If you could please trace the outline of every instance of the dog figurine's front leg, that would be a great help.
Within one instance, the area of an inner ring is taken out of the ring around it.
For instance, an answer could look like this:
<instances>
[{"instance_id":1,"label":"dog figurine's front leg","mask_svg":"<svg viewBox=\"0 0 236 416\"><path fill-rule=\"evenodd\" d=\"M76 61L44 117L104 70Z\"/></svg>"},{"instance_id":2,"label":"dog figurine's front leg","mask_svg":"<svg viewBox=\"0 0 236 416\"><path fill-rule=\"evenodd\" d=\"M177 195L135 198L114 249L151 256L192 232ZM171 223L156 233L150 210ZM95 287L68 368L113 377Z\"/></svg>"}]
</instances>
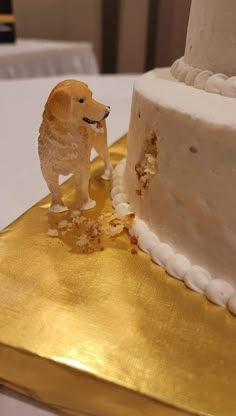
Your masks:
<instances>
[{"instance_id":1,"label":"dog figurine's front leg","mask_svg":"<svg viewBox=\"0 0 236 416\"><path fill-rule=\"evenodd\" d=\"M102 179L106 180L110 180L112 176L112 171L113 169L110 160L110 155L107 147L105 148L102 149L102 150L99 154L103 160L104 162L104 172L102 176L101 175Z\"/></svg>"},{"instance_id":2,"label":"dog figurine's front leg","mask_svg":"<svg viewBox=\"0 0 236 416\"><path fill-rule=\"evenodd\" d=\"M63 212L68 210L68 209L64 204L62 201L61 196L59 185L59 175L54 172L53 169L50 168L41 164L41 169L46 182L48 187L51 194L52 202L51 200L51 205L49 209L49 211L57 213Z\"/></svg>"},{"instance_id":3,"label":"dog figurine's front leg","mask_svg":"<svg viewBox=\"0 0 236 416\"><path fill-rule=\"evenodd\" d=\"M100 134L95 138L94 143L94 147L99 156L103 159L104 163L104 172L102 176L103 180L110 180L112 176L112 166L110 160L110 156L107 144L107 142L106 131L104 134Z\"/></svg>"},{"instance_id":4,"label":"dog figurine's front leg","mask_svg":"<svg viewBox=\"0 0 236 416\"><path fill-rule=\"evenodd\" d=\"M84 163L82 167L74 173L74 175L77 187L77 194L78 192L77 201L77 208L81 209L82 210L88 210L94 208L96 205L96 201L92 199L91 198L88 191L89 182L90 174L90 164L88 163Z\"/></svg>"}]
</instances>

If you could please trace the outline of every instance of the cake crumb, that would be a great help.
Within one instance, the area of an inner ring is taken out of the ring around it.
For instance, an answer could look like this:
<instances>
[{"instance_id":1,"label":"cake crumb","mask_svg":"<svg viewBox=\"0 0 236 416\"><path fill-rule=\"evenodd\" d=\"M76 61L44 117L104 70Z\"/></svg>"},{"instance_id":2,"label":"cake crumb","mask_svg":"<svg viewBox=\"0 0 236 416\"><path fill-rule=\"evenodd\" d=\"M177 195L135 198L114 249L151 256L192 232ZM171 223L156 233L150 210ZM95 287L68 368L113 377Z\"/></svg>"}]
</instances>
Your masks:
<instances>
[{"instance_id":1,"label":"cake crumb","mask_svg":"<svg viewBox=\"0 0 236 416\"><path fill-rule=\"evenodd\" d=\"M108 213L104 213L103 215L106 219L106 217L111 217L113 214L110 212L106 212Z\"/></svg>"},{"instance_id":2,"label":"cake crumb","mask_svg":"<svg viewBox=\"0 0 236 416\"><path fill-rule=\"evenodd\" d=\"M92 220L88 219L86 225L88 227L94 227L97 223L97 221L96 220Z\"/></svg>"},{"instance_id":3,"label":"cake crumb","mask_svg":"<svg viewBox=\"0 0 236 416\"><path fill-rule=\"evenodd\" d=\"M136 189L136 193L138 196L142 196L142 192L141 189Z\"/></svg>"},{"instance_id":4,"label":"cake crumb","mask_svg":"<svg viewBox=\"0 0 236 416\"><path fill-rule=\"evenodd\" d=\"M79 236L77 240L76 245L82 248L83 247L87 246L89 242L89 240L87 236L85 235L87 234L83 234Z\"/></svg>"},{"instance_id":5,"label":"cake crumb","mask_svg":"<svg viewBox=\"0 0 236 416\"><path fill-rule=\"evenodd\" d=\"M92 253L96 251L104 251L104 234L110 239L114 240L117 237L124 231L129 228L135 216L134 212L130 212L121 218L118 217L116 213L112 212L101 213L99 217L94 219L92 218L84 217L79 210L76 210L71 212L67 218L52 226L56 228L49 228L48 233L49 237L64 237L68 233L73 236L73 245L77 246L84 253ZM136 243L134 239L132 243Z\"/></svg>"},{"instance_id":6,"label":"cake crumb","mask_svg":"<svg viewBox=\"0 0 236 416\"><path fill-rule=\"evenodd\" d=\"M57 229L50 229L49 227L47 234L49 235L47 236L54 237L58 237L59 234Z\"/></svg>"},{"instance_id":7,"label":"cake crumb","mask_svg":"<svg viewBox=\"0 0 236 416\"><path fill-rule=\"evenodd\" d=\"M68 221L67 220L63 220L59 222L58 225L58 229L60 229L67 228L68 224Z\"/></svg>"},{"instance_id":8,"label":"cake crumb","mask_svg":"<svg viewBox=\"0 0 236 416\"><path fill-rule=\"evenodd\" d=\"M113 226L116 226L121 224L122 223L121 219L117 218L113 218L113 219L109 221L109 224Z\"/></svg>"},{"instance_id":9,"label":"cake crumb","mask_svg":"<svg viewBox=\"0 0 236 416\"><path fill-rule=\"evenodd\" d=\"M146 161L144 170L146 174L154 175L156 172L156 157L149 153L148 152L145 156Z\"/></svg>"},{"instance_id":10,"label":"cake crumb","mask_svg":"<svg viewBox=\"0 0 236 416\"><path fill-rule=\"evenodd\" d=\"M131 250L131 254L134 255L134 254L138 254L138 252L136 248L132 248Z\"/></svg>"},{"instance_id":11,"label":"cake crumb","mask_svg":"<svg viewBox=\"0 0 236 416\"><path fill-rule=\"evenodd\" d=\"M137 245L137 238L135 236L131 236L130 239L130 243L136 245Z\"/></svg>"},{"instance_id":12,"label":"cake crumb","mask_svg":"<svg viewBox=\"0 0 236 416\"><path fill-rule=\"evenodd\" d=\"M114 226L110 226L109 232L109 236L113 237L114 236L118 235L122 233L124 229L124 226L122 224L118 224Z\"/></svg>"},{"instance_id":13,"label":"cake crumb","mask_svg":"<svg viewBox=\"0 0 236 416\"><path fill-rule=\"evenodd\" d=\"M128 214L123 218L123 223L125 228L129 228L135 218L135 214L132 212Z\"/></svg>"}]
</instances>

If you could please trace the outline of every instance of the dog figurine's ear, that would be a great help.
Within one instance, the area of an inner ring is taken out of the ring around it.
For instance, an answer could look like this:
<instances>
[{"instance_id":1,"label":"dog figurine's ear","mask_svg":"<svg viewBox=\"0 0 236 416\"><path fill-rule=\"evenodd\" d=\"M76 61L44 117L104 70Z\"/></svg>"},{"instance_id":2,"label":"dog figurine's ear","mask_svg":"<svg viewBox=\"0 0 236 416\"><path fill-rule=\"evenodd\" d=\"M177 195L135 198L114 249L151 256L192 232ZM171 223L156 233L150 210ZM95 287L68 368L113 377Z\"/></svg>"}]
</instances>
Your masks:
<instances>
[{"instance_id":1,"label":"dog figurine's ear","mask_svg":"<svg viewBox=\"0 0 236 416\"><path fill-rule=\"evenodd\" d=\"M54 90L49 97L47 102L46 105L46 110L51 114L57 119L61 121L67 121L70 119L71 113L71 99L70 95L61 89L57 89L59 90Z\"/></svg>"}]
</instances>

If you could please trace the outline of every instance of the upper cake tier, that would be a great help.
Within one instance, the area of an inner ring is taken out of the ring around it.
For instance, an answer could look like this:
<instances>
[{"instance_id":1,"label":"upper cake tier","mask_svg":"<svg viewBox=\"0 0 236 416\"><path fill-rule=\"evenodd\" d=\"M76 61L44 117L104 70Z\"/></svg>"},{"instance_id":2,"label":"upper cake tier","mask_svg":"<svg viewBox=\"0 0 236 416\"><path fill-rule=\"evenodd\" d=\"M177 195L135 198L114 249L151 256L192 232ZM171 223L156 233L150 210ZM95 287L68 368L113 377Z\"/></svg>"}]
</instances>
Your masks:
<instances>
[{"instance_id":1,"label":"upper cake tier","mask_svg":"<svg viewBox=\"0 0 236 416\"><path fill-rule=\"evenodd\" d=\"M216 93L232 97L236 97L236 26L235 22L236 10L236 0L192 0L185 51L185 55L174 63L172 67L172 75L179 80L200 89L204 89L209 92Z\"/></svg>"}]
</instances>

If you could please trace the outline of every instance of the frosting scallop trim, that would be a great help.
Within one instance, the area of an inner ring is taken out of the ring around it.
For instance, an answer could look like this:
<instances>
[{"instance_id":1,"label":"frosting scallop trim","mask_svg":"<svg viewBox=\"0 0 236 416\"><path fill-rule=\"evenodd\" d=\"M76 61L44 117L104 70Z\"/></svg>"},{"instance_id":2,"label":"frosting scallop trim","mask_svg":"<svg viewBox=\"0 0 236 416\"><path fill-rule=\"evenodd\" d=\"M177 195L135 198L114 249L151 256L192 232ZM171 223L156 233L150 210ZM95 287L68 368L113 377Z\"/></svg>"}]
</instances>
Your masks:
<instances>
[{"instance_id":1,"label":"frosting scallop trim","mask_svg":"<svg viewBox=\"0 0 236 416\"><path fill-rule=\"evenodd\" d=\"M171 72L172 76L181 82L183 82L187 85L195 87L195 88L204 90L207 92L222 95L227 97L236 98L236 76L228 77L227 75L219 73L214 73L209 70L201 70L192 66L191 66L184 61L184 56L174 62L171 68Z\"/></svg>"},{"instance_id":2,"label":"frosting scallop trim","mask_svg":"<svg viewBox=\"0 0 236 416\"><path fill-rule=\"evenodd\" d=\"M161 266L173 277L184 282L187 287L192 290L205 295L210 301L222 307L227 307L233 315L236 315L236 291L229 283L222 279L214 279L207 270L198 265L191 265L188 259L181 254L175 253L169 245L160 241L157 235L150 230L145 222L144 222L136 216L128 230L130 235L137 238L138 245L141 250L149 254L153 262ZM112 204L117 214L121 218L133 212L132 208L128 202L128 197L125 191L123 181L123 176L125 168L126 159L122 159L117 165L113 172L111 196L112 200Z\"/></svg>"}]
</instances>

